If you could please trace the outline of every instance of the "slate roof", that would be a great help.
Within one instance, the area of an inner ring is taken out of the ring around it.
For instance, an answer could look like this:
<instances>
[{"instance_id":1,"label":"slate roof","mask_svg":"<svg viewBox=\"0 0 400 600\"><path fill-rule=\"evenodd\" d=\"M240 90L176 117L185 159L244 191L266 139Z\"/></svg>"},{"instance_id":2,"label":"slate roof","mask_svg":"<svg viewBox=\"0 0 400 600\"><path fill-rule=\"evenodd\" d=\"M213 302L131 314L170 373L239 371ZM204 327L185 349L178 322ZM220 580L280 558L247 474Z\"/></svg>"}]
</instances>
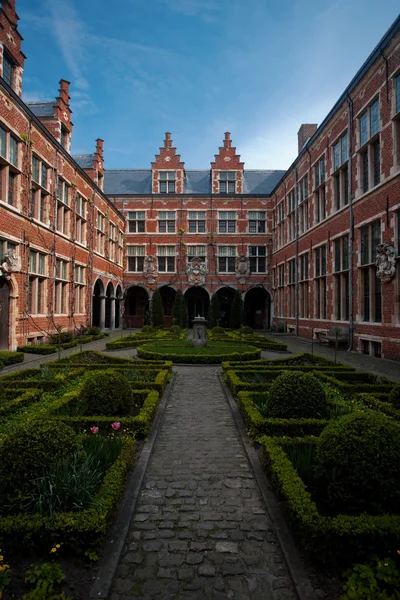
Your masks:
<instances>
[{"instance_id":1,"label":"slate roof","mask_svg":"<svg viewBox=\"0 0 400 600\"><path fill-rule=\"evenodd\" d=\"M48 101L44 102L27 102L26 104L34 114L35 116L40 117L54 117L54 107L58 105L53 101Z\"/></svg>"},{"instance_id":2,"label":"slate roof","mask_svg":"<svg viewBox=\"0 0 400 600\"><path fill-rule=\"evenodd\" d=\"M72 155L73 160L83 169L88 168L93 168L94 154L85 154L83 155Z\"/></svg>"},{"instance_id":3,"label":"slate roof","mask_svg":"<svg viewBox=\"0 0 400 600\"><path fill-rule=\"evenodd\" d=\"M108 195L146 195L151 194L151 169L127 169L123 170L105 170L104 181L104 192ZM286 172L282 170L244 170L244 189L243 194L254 195L269 195ZM202 195L211 194L211 174L210 170L185 170L184 194Z\"/></svg>"}]
</instances>

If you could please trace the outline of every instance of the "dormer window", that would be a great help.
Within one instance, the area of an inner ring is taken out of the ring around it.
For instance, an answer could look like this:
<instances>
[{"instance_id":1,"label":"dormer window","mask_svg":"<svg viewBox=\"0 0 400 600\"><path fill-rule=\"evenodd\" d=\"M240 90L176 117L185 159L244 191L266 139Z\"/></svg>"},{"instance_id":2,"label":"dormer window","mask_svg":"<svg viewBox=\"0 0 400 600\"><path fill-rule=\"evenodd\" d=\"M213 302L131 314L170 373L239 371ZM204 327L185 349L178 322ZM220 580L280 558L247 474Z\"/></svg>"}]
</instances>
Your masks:
<instances>
[{"instance_id":1,"label":"dormer window","mask_svg":"<svg viewBox=\"0 0 400 600\"><path fill-rule=\"evenodd\" d=\"M2 73L3 78L10 87L12 87L13 81L13 73L14 65L11 60L8 59L7 56L3 55L3 75Z\"/></svg>"},{"instance_id":2,"label":"dormer window","mask_svg":"<svg viewBox=\"0 0 400 600\"><path fill-rule=\"evenodd\" d=\"M159 192L164 194L169 193L175 193L175 189L176 171L159 171Z\"/></svg>"},{"instance_id":3,"label":"dormer window","mask_svg":"<svg viewBox=\"0 0 400 600\"><path fill-rule=\"evenodd\" d=\"M219 175L219 193L235 193L236 189L236 173L233 171L221 171Z\"/></svg>"}]
</instances>

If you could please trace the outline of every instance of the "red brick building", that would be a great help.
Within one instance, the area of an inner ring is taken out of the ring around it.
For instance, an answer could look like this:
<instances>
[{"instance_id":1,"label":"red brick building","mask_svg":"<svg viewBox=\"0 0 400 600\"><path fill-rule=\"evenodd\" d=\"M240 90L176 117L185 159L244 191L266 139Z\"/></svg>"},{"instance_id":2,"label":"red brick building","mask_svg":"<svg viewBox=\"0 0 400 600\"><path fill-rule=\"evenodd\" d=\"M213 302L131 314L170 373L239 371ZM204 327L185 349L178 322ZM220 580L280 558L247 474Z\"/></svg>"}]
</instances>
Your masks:
<instances>
[{"instance_id":1,"label":"red brick building","mask_svg":"<svg viewBox=\"0 0 400 600\"><path fill-rule=\"evenodd\" d=\"M12 348L27 341L40 343L58 325L75 331L83 323L108 328L143 325L148 318L149 302L154 291L159 288L164 302L165 325L172 324L172 303L177 290L184 292L190 317L206 314L212 293L219 295L225 325L229 322L230 305L236 288L243 294L248 325L292 332L305 337L332 335L337 327L349 348L387 358L400 358L400 22L398 18L362 66L321 125L305 124L298 130L299 155L287 171L246 170L227 132L222 146L207 170L188 170L167 133L162 147L148 169L103 170L103 141L98 139L94 154L73 157L69 154L72 131L68 81L62 80L56 101L26 104L21 99L24 58L14 0L3 0L0 12L0 286L0 348Z\"/></svg>"},{"instance_id":2,"label":"red brick building","mask_svg":"<svg viewBox=\"0 0 400 600\"><path fill-rule=\"evenodd\" d=\"M333 327L340 327L343 337L348 337L348 347L371 355L400 359L400 46L400 16L370 55L320 126L303 124L299 132L299 155L272 193L273 207L273 235L274 245L271 267L273 282L274 322L277 327L307 337L334 332Z\"/></svg>"},{"instance_id":3,"label":"red brick building","mask_svg":"<svg viewBox=\"0 0 400 600\"><path fill-rule=\"evenodd\" d=\"M73 126L71 119L67 81L61 79L58 97L52 102L25 104L21 99L24 56L21 50L21 37L17 30L18 17L15 11L15 0L3 0L0 12L0 148L0 349L13 349L24 343L40 343L59 327L77 332L81 326L90 324L112 328L120 325L120 302L122 294L124 218L101 190L104 172L102 141L98 139L95 154L74 159L69 152Z\"/></svg>"}]
</instances>

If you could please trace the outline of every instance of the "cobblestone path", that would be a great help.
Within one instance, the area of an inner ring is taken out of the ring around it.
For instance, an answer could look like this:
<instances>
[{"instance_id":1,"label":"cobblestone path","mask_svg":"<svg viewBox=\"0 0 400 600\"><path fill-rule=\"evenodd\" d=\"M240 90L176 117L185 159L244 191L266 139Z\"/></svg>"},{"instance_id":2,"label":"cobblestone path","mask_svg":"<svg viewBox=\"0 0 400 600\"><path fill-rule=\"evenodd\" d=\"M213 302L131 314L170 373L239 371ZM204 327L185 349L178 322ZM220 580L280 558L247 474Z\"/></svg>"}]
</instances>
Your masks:
<instances>
[{"instance_id":1,"label":"cobblestone path","mask_svg":"<svg viewBox=\"0 0 400 600\"><path fill-rule=\"evenodd\" d=\"M294 600L296 595L261 496L240 440L237 429L217 377L217 367L177 367L174 387L146 474L142 490L113 585L111 600L183 598L189 600L217 599Z\"/></svg>"}]
</instances>

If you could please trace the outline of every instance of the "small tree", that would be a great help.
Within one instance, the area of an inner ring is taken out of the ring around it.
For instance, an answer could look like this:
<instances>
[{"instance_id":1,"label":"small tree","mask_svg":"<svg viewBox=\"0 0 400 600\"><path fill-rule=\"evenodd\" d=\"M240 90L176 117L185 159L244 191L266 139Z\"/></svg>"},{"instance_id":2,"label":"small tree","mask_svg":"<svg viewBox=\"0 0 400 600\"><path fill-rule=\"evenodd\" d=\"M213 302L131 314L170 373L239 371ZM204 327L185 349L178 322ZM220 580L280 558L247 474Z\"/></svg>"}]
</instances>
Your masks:
<instances>
[{"instance_id":1,"label":"small tree","mask_svg":"<svg viewBox=\"0 0 400 600\"><path fill-rule=\"evenodd\" d=\"M242 298L240 292L236 289L233 299L231 307L230 316L230 320L229 325L231 329L239 329L242 325L244 321L244 307Z\"/></svg>"},{"instance_id":2,"label":"small tree","mask_svg":"<svg viewBox=\"0 0 400 600\"><path fill-rule=\"evenodd\" d=\"M207 322L208 328L212 329L213 327L218 326L221 320L221 315L220 302L217 294L215 292L212 296L210 305L208 313Z\"/></svg>"},{"instance_id":3,"label":"small tree","mask_svg":"<svg viewBox=\"0 0 400 600\"><path fill-rule=\"evenodd\" d=\"M164 313L161 295L159 291L160 290L156 290L153 295L151 301L151 323L154 327L159 328L163 327L164 319Z\"/></svg>"}]
</instances>

